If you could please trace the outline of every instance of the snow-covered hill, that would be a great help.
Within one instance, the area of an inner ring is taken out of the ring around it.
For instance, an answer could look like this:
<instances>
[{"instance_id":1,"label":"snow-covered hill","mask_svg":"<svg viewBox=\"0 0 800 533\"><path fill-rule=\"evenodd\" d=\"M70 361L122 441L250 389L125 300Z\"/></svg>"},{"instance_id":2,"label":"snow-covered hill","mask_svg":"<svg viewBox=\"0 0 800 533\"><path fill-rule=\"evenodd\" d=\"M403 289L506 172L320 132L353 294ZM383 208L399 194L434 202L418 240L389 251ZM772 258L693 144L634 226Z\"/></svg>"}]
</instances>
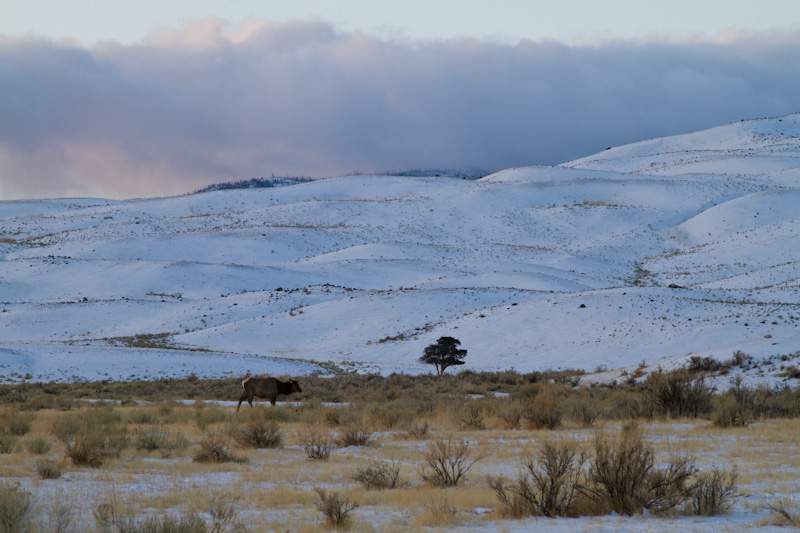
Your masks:
<instances>
[{"instance_id":1,"label":"snow-covered hill","mask_svg":"<svg viewBox=\"0 0 800 533\"><path fill-rule=\"evenodd\" d=\"M425 347L444 335L455 336L469 352L464 368L534 370L577 368L588 370L682 365L692 354L727 359L739 348L758 359L787 355L789 365L800 348L800 240L800 114L732 124L701 132L632 144L559 166L509 169L476 181L438 177L352 176L277 188L221 191L178 197L116 202L92 199L0 202L0 380L120 379L196 375L296 374L327 370L329 364L365 371L430 371L416 361ZM777 376L782 369L763 365L760 371Z\"/></svg>"}]
</instances>

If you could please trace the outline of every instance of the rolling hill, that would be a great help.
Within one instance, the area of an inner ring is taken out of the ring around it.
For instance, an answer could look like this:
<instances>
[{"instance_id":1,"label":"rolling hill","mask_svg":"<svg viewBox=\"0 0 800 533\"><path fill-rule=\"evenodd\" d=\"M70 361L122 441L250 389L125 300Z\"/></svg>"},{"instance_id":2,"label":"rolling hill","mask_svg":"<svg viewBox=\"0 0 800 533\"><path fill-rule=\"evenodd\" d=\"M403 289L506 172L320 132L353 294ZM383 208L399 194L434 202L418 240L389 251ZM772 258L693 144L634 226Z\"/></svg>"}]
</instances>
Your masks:
<instances>
[{"instance_id":1,"label":"rolling hill","mask_svg":"<svg viewBox=\"0 0 800 533\"><path fill-rule=\"evenodd\" d=\"M464 368L479 370L514 369L521 371L573 368L609 371L585 379L616 379L624 369L682 366L692 355L725 359L740 349L763 363L747 372L748 379L780 380L800 352L800 114L730 124L700 132L640 142L553 167L513 168L476 180L412 176L351 176L265 189L223 190L176 197L133 200L71 199L0 202L0 381L147 378L326 372L333 367L371 372L429 372L416 361L426 346L445 334L458 338L469 353Z\"/></svg>"}]
</instances>

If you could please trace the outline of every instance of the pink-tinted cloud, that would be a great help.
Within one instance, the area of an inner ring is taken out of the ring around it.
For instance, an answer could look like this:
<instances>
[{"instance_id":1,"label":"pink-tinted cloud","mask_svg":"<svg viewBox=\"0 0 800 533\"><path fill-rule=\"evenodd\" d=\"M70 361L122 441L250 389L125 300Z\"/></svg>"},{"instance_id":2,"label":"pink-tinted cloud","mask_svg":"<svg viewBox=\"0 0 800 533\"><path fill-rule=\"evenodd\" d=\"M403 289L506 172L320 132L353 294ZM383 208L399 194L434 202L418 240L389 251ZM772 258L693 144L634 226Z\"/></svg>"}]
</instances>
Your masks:
<instances>
[{"instance_id":1,"label":"pink-tinted cloud","mask_svg":"<svg viewBox=\"0 0 800 533\"><path fill-rule=\"evenodd\" d=\"M280 24L250 20L233 29L220 19L208 19L157 32L135 46L106 42L88 48L36 38L0 37L0 199L84 195L122 197L178 194L215 182L279 174L324 175L416 167L465 166L494 170L527 164L554 164L598 151L608 146L709 127L743 118L783 114L800 110L800 35L782 34L777 38L731 31L715 40L680 43L609 43L572 48L559 43L523 41L516 45L493 44L469 39L432 42L391 42L357 33L337 33L331 25L319 20Z\"/></svg>"}]
</instances>

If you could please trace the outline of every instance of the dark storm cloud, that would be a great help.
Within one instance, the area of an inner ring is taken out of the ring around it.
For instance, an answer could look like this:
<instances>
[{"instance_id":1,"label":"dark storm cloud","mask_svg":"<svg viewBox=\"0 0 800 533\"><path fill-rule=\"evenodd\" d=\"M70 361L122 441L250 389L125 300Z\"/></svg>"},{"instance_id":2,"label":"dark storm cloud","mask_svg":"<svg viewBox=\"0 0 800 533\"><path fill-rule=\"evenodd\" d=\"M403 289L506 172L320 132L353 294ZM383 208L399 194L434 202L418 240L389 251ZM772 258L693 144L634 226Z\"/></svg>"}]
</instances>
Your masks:
<instances>
[{"instance_id":1,"label":"dark storm cloud","mask_svg":"<svg viewBox=\"0 0 800 533\"><path fill-rule=\"evenodd\" d=\"M322 21L275 24L251 21L233 30L222 21L210 19L155 33L136 46L107 42L87 48L36 38L0 37L0 199L75 195L146 196L186 192L214 182L276 174L333 175L349 172L441 166L469 166L492 170L529 164L554 164L600 151L607 146L700 129L745 118L783 114L800 110L800 34L773 36L726 34L723 39L690 43L648 43L614 42L573 48L554 42L521 42L513 46L468 39L428 42L391 42L357 33L339 33Z\"/></svg>"}]
</instances>

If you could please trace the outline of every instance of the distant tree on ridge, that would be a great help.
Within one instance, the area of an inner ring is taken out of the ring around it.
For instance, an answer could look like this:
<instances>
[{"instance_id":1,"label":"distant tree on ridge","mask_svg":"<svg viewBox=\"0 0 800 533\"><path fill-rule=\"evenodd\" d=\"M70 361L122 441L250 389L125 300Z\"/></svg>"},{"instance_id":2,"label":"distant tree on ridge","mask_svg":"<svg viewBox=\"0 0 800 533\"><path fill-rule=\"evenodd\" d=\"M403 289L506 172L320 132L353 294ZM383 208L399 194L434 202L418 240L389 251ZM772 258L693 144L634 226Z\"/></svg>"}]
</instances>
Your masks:
<instances>
[{"instance_id":1,"label":"distant tree on ridge","mask_svg":"<svg viewBox=\"0 0 800 533\"><path fill-rule=\"evenodd\" d=\"M424 353L418 360L420 362L434 365L437 372L437 376L441 376L447 367L465 364L463 360L467 354L467 350L458 348L460 341L452 337L445 336L438 339L436 344L433 344L425 348Z\"/></svg>"}]
</instances>

